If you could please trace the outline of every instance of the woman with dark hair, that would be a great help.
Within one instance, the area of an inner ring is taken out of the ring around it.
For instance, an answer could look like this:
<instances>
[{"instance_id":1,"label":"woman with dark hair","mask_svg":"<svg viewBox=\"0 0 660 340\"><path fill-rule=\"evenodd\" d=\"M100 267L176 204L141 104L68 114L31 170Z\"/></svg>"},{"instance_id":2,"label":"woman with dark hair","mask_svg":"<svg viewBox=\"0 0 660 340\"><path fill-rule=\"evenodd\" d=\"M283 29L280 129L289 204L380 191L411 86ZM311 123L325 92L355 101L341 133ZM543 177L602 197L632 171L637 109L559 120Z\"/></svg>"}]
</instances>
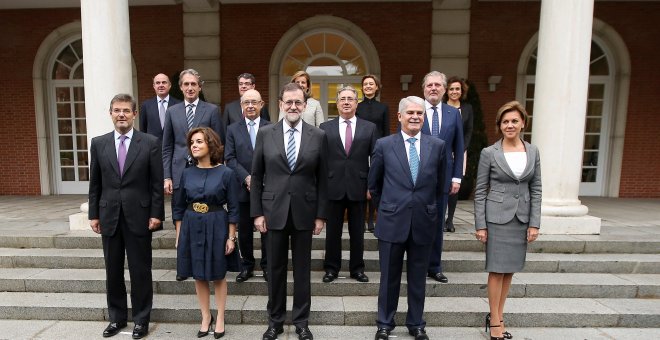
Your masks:
<instances>
[{"instance_id":1,"label":"woman with dark hair","mask_svg":"<svg viewBox=\"0 0 660 340\"><path fill-rule=\"evenodd\" d=\"M362 91L364 95L363 101L358 104L356 112L356 116L376 124L376 138L381 138L390 134L390 122L388 106L375 99L379 96L381 88L381 83L378 77L372 74L367 74L362 79ZM367 200L367 232L373 232L374 228L375 212L376 208L373 204L371 200Z\"/></svg>"},{"instance_id":2,"label":"woman with dark hair","mask_svg":"<svg viewBox=\"0 0 660 340\"><path fill-rule=\"evenodd\" d=\"M304 71L297 71L291 78L290 83L298 84L303 90L307 99L306 102L306 107L302 114L302 119L307 123L316 127L319 127L321 123L325 122L327 118L322 110L320 102L312 97L311 88L312 87L310 75ZM284 112L280 112L278 121L284 118Z\"/></svg>"},{"instance_id":3,"label":"woman with dark hair","mask_svg":"<svg viewBox=\"0 0 660 340\"><path fill-rule=\"evenodd\" d=\"M203 337L213 332L216 339L223 337L225 333L225 320L224 315L227 296L227 283L225 277L227 271L238 271L239 260L235 245L237 240L236 227L239 219L238 198L239 183L234 172L223 164L223 149L218 136L212 129L205 127L191 129L187 136L189 152L197 165L185 169L182 175L178 199L172 213L176 229L177 267L177 276L194 278L196 292L202 316L201 326L196 337ZM210 308L210 280L214 285L216 305L218 312L215 324Z\"/></svg>"},{"instance_id":4,"label":"woman with dark hair","mask_svg":"<svg viewBox=\"0 0 660 340\"><path fill-rule=\"evenodd\" d=\"M467 96L468 87L463 79L455 76L452 76L447 82L447 90L442 101L458 109L461 115L463 123L464 150L463 165L463 177L466 173L467 157L467 150L470 144L473 128L473 110L471 104L464 101ZM455 232L455 228L453 224L453 218L458 200L458 193L454 195L449 195L448 199L447 220L446 218L445 230L449 232Z\"/></svg>"},{"instance_id":5,"label":"woman with dark hair","mask_svg":"<svg viewBox=\"0 0 660 340\"><path fill-rule=\"evenodd\" d=\"M504 306L514 273L522 271L526 258L527 244L536 240L539 234L542 193L540 157L537 147L522 140L520 135L528 121L528 116L522 105L515 100L504 105L497 111L496 124L498 133L502 138L490 146L482 150L479 162L474 202L476 239L486 244L486 269L488 273L488 297L490 313L486 316L486 331L490 328L490 339L511 339L512 335L504 330Z\"/></svg>"}]
</instances>

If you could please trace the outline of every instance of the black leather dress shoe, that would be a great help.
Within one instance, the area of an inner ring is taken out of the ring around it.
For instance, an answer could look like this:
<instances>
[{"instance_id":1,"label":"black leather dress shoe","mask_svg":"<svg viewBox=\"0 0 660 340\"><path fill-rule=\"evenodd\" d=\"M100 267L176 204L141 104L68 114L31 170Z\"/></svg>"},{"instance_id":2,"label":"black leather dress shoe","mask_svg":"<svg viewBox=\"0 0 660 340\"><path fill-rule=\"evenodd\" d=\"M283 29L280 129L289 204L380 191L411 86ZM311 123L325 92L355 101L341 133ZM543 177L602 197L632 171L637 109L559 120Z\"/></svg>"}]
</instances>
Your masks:
<instances>
[{"instance_id":1,"label":"black leather dress shoe","mask_svg":"<svg viewBox=\"0 0 660 340\"><path fill-rule=\"evenodd\" d=\"M117 334L121 331L121 329L127 326L127 322L111 322L105 329L103 332L103 337L111 337Z\"/></svg>"},{"instance_id":2,"label":"black leather dress shoe","mask_svg":"<svg viewBox=\"0 0 660 340\"><path fill-rule=\"evenodd\" d=\"M429 338L423 328L414 328L416 329L411 329L409 330L409 334L413 336L415 340L429 340Z\"/></svg>"},{"instance_id":3,"label":"black leather dress shoe","mask_svg":"<svg viewBox=\"0 0 660 340\"><path fill-rule=\"evenodd\" d=\"M328 283L333 281L338 277L337 274L330 272L325 272L327 273L323 276L322 280L324 283Z\"/></svg>"},{"instance_id":4,"label":"black leather dress shoe","mask_svg":"<svg viewBox=\"0 0 660 340\"><path fill-rule=\"evenodd\" d=\"M132 335L133 340L134 339L139 339L143 338L148 335L148 324L135 324Z\"/></svg>"},{"instance_id":5,"label":"black leather dress shoe","mask_svg":"<svg viewBox=\"0 0 660 340\"><path fill-rule=\"evenodd\" d=\"M447 232L451 232L451 233L455 232L455 228L452 221L447 220L445 226L445 231Z\"/></svg>"},{"instance_id":6,"label":"black leather dress shoe","mask_svg":"<svg viewBox=\"0 0 660 340\"><path fill-rule=\"evenodd\" d=\"M296 327L296 330L295 330L298 335L298 339L301 340L313 340L313 336L311 332L308 327Z\"/></svg>"},{"instance_id":7,"label":"black leather dress shoe","mask_svg":"<svg viewBox=\"0 0 660 340\"><path fill-rule=\"evenodd\" d=\"M184 281L188 279L188 277L180 276L177 275L176 277L176 281Z\"/></svg>"},{"instance_id":8,"label":"black leather dress shoe","mask_svg":"<svg viewBox=\"0 0 660 340\"><path fill-rule=\"evenodd\" d=\"M263 277L264 281L268 282L268 275L267 271L263 271Z\"/></svg>"},{"instance_id":9,"label":"black leather dress shoe","mask_svg":"<svg viewBox=\"0 0 660 340\"><path fill-rule=\"evenodd\" d=\"M439 282L444 283L448 283L448 278L442 273L428 273L428 277L429 277Z\"/></svg>"},{"instance_id":10,"label":"black leather dress shoe","mask_svg":"<svg viewBox=\"0 0 660 340\"><path fill-rule=\"evenodd\" d=\"M354 279L359 282L369 282L369 278L362 272L358 272L350 275L350 277Z\"/></svg>"},{"instance_id":11,"label":"black leather dress shoe","mask_svg":"<svg viewBox=\"0 0 660 340\"><path fill-rule=\"evenodd\" d=\"M254 276L253 271L251 270L243 270L237 275L236 280L236 282L242 282L246 281L250 278Z\"/></svg>"},{"instance_id":12,"label":"black leather dress shoe","mask_svg":"<svg viewBox=\"0 0 660 340\"><path fill-rule=\"evenodd\" d=\"M265 333L263 335L263 340L276 340L278 335L283 333L283 328L281 328L269 327Z\"/></svg>"},{"instance_id":13,"label":"black leather dress shoe","mask_svg":"<svg viewBox=\"0 0 660 340\"><path fill-rule=\"evenodd\" d=\"M366 232L373 233L374 231L374 226L373 222L369 221L370 222L367 222Z\"/></svg>"},{"instance_id":14,"label":"black leather dress shoe","mask_svg":"<svg viewBox=\"0 0 660 340\"><path fill-rule=\"evenodd\" d=\"M379 328L376 333L375 336L375 340L388 340L389 334L390 334L390 330L383 328Z\"/></svg>"}]
</instances>

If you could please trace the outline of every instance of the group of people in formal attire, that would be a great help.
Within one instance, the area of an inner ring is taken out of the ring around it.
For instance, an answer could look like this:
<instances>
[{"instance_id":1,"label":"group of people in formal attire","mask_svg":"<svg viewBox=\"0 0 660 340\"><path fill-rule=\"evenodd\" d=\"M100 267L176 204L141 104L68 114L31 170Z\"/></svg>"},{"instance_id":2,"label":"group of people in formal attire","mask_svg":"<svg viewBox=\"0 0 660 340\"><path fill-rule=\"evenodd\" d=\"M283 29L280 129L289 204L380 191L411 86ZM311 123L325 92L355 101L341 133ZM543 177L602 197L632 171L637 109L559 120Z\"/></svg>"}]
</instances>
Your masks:
<instances>
[{"instance_id":1,"label":"group of people in formal attire","mask_svg":"<svg viewBox=\"0 0 660 340\"><path fill-rule=\"evenodd\" d=\"M324 283L336 281L341 270L342 235L345 215L350 239L349 278L368 283L363 256L365 224L378 240L380 267L376 340L386 340L394 328L404 264L406 260L408 310L405 325L414 340L428 339L423 315L427 277L447 284L441 261L443 233L455 231L452 220L472 129L472 108L464 100L467 89L464 80L434 71L423 77L423 97L402 97L397 108L398 131L390 134L389 107L377 100L382 84L374 74L362 77L362 102L355 87L340 86L336 99L338 117L328 121L318 101L311 98L311 78L305 71L296 72L279 93L279 120L273 123L250 73L237 76L240 99L226 105L222 115L217 106L200 99L203 82L195 69L182 70L178 84L185 98L180 102L169 95L169 78L162 73L152 78L156 97L144 102L139 113L140 131L133 126L138 114L134 98L120 93L111 99L109 112L116 130L91 141L89 216L91 228L102 235L107 284L107 298L110 322L102 336L111 337L127 326L128 315L123 267L127 257L131 284L133 339L147 336L153 297L151 271L151 233L161 228L164 221L164 194L171 195L173 223L176 231L177 281L193 278L202 319L196 337L212 335L217 339L225 336L226 272L237 271L236 282L244 282L255 276L254 231L259 231L261 250L260 266L268 286L268 327L262 339L273 340L283 333L286 315L288 256L290 249L294 279L291 321L300 340L314 339L308 324L311 302L310 278L312 237L325 231ZM503 309L513 273L523 269L527 243L536 239L540 222L541 182L538 149L520 139L528 118L522 105L510 101L497 112L496 127L502 138L481 152L475 195L475 237L485 244L490 311L486 322L492 339L512 338L504 327ZM211 281L214 289L216 316L210 310Z\"/></svg>"}]
</instances>

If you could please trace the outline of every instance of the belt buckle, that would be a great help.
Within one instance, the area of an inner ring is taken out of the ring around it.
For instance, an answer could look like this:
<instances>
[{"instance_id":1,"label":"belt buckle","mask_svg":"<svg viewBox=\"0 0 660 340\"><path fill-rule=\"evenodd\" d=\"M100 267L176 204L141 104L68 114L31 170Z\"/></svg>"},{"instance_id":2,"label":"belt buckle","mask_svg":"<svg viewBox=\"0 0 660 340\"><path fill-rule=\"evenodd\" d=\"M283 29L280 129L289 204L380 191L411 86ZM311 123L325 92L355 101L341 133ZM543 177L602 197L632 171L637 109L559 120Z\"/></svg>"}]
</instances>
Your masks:
<instances>
[{"instance_id":1,"label":"belt buckle","mask_svg":"<svg viewBox=\"0 0 660 340\"><path fill-rule=\"evenodd\" d=\"M195 212L202 213L207 213L208 211L208 205L205 203L201 203L197 202L192 204L192 207Z\"/></svg>"}]
</instances>

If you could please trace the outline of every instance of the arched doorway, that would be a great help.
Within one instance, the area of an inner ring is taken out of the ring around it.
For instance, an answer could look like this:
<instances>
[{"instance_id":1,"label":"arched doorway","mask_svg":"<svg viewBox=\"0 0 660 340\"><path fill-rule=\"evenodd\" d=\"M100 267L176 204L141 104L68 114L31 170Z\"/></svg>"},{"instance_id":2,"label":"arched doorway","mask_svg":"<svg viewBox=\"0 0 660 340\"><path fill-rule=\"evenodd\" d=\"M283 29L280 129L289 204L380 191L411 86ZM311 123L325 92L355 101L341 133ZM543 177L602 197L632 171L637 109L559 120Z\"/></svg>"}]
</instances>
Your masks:
<instances>
[{"instance_id":1,"label":"arched doorway","mask_svg":"<svg viewBox=\"0 0 660 340\"><path fill-rule=\"evenodd\" d=\"M627 106L630 61L625 46L620 38L613 29L598 19L594 19L594 28L591 48L588 99L586 116L580 192L580 196L618 196L623 146L621 132L625 130L625 121ZM536 63L536 54L538 43L538 35L534 35L521 55L518 70L517 99L524 103L533 122ZM531 141L533 123L524 135L524 140Z\"/></svg>"},{"instance_id":2,"label":"arched doorway","mask_svg":"<svg viewBox=\"0 0 660 340\"><path fill-rule=\"evenodd\" d=\"M332 16L316 16L300 22L283 35L273 52L270 65L270 85L269 89L271 94L278 94L281 86L289 81L291 76L297 71L304 70L310 74L312 82L312 94L314 98L319 100L324 112L328 118L336 117L337 113L335 102L336 90L343 85L352 85L361 92L360 81L363 75L370 73L380 75L380 65L377 52L374 45L364 31L352 23L344 19ZM271 112L278 112L277 105L277 95L270 95L270 106Z\"/></svg>"}]
</instances>

